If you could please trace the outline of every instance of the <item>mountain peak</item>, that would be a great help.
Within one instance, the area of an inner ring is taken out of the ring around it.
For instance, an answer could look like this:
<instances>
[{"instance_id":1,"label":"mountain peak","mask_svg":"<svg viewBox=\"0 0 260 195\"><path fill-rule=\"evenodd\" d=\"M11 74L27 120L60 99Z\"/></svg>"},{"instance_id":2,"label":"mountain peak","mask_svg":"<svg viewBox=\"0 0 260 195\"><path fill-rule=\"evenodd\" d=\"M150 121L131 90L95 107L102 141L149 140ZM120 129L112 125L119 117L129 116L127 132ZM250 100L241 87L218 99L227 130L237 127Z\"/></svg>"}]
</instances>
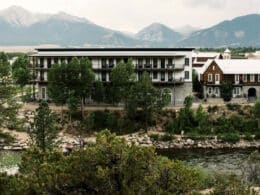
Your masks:
<instances>
[{"instance_id":1,"label":"mountain peak","mask_svg":"<svg viewBox=\"0 0 260 195\"><path fill-rule=\"evenodd\" d=\"M12 6L8 8L1 11L0 12L0 16L7 22L13 25L18 26L28 26L40 20L41 19L48 17L48 15L46 14L34 14L27 10L22 7L18 6Z\"/></svg>"},{"instance_id":2,"label":"mountain peak","mask_svg":"<svg viewBox=\"0 0 260 195\"><path fill-rule=\"evenodd\" d=\"M65 12L62 11L58 13L53 16L62 20L73 22L84 22L91 23L91 22L84 18L79 17L71 15Z\"/></svg>"},{"instance_id":3,"label":"mountain peak","mask_svg":"<svg viewBox=\"0 0 260 195\"><path fill-rule=\"evenodd\" d=\"M161 42L165 42L174 43L178 40L180 39L181 35L165 25L160 23L153 23L148 26L144 28L136 34L136 37L139 39L147 41Z\"/></svg>"}]
</instances>

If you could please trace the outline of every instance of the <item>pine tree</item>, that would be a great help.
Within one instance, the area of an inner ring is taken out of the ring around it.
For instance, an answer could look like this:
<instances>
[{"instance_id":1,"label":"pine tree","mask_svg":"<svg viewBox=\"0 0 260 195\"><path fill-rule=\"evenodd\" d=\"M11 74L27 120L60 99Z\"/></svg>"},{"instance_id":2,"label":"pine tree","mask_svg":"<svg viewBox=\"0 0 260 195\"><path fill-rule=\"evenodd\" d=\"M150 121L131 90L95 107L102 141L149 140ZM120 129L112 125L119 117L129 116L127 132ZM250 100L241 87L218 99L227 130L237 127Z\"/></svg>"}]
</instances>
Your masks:
<instances>
[{"instance_id":1,"label":"pine tree","mask_svg":"<svg viewBox=\"0 0 260 195\"><path fill-rule=\"evenodd\" d=\"M44 101L41 101L38 108L36 109L36 113L34 119L34 123L33 123L29 133L34 145L35 145L45 152L47 150L51 150L57 143L56 138L57 140L58 133L58 129L56 125L56 118L49 108L48 103Z\"/></svg>"}]
</instances>

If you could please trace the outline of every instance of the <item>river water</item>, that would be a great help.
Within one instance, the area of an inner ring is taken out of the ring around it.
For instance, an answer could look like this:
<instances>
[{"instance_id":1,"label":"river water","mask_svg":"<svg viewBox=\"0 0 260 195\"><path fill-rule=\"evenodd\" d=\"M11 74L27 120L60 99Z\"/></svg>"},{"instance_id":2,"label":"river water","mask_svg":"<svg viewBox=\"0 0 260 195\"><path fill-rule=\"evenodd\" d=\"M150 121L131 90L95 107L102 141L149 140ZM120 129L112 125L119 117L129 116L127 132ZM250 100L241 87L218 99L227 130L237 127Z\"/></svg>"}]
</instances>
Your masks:
<instances>
[{"instance_id":1,"label":"river water","mask_svg":"<svg viewBox=\"0 0 260 195\"><path fill-rule=\"evenodd\" d=\"M207 171L212 172L224 173L231 174L241 175L243 170L243 168L242 167L247 165L247 160L249 156L254 150L226 150L228 149L222 150L204 150L200 149L192 150L172 150L168 149L166 150L157 150L157 153L161 155L166 156L171 159L176 160L181 160L190 165L200 167Z\"/></svg>"}]
</instances>

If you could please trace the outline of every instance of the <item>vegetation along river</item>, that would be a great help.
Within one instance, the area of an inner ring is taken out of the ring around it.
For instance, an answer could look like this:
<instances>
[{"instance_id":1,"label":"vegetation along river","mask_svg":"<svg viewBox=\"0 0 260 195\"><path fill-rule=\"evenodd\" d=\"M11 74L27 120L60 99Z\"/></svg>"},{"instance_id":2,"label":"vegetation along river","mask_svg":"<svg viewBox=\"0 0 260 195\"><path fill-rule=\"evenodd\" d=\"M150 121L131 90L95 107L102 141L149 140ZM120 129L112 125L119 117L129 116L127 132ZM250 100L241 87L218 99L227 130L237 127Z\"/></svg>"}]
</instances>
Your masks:
<instances>
[{"instance_id":1,"label":"vegetation along river","mask_svg":"<svg viewBox=\"0 0 260 195\"><path fill-rule=\"evenodd\" d=\"M246 161L250 154L255 150L226 150L228 149L222 150L191 150L192 149L186 150L183 149L179 150L172 150L169 149L165 150L157 150L158 154L169 157L171 159L177 160L181 160L185 162L190 165L198 166L208 171L228 173L233 173L241 176L243 169L242 167L247 163ZM21 153L17 152L12 152L0 151L0 172L7 171L11 174L18 171L18 165L21 160Z\"/></svg>"}]
</instances>

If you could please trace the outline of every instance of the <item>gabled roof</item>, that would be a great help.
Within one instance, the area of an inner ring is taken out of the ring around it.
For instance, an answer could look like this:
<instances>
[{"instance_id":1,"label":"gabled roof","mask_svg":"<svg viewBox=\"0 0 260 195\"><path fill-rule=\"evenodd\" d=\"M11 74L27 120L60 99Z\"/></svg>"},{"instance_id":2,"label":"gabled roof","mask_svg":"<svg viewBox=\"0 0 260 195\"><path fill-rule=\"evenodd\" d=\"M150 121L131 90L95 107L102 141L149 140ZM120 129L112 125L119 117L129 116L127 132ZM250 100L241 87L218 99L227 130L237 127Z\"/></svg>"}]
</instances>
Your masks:
<instances>
[{"instance_id":1,"label":"gabled roof","mask_svg":"<svg viewBox=\"0 0 260 195\"><path fill-rule=\"evenodd\" d=\"M215 62L223 72L225 74L260 74L260 60L256 60L240 59L229 59L227 60L214 60ZM203 67L203 73L205 72L209 65L210 66L212 64L213 60L211 61L207 61L207 62Z\"/></svg>"},{"instance_id":2,"label":"gabled roof","mask_svg":"<svg viewBox=\"0 0 260 195\"><path fill-rule=\"evenodd\" d=\"M197 58L218 58L220 55L220 53L214 52L193 52L192 55L192 57Z\"/></svg>"}]
</instances>

